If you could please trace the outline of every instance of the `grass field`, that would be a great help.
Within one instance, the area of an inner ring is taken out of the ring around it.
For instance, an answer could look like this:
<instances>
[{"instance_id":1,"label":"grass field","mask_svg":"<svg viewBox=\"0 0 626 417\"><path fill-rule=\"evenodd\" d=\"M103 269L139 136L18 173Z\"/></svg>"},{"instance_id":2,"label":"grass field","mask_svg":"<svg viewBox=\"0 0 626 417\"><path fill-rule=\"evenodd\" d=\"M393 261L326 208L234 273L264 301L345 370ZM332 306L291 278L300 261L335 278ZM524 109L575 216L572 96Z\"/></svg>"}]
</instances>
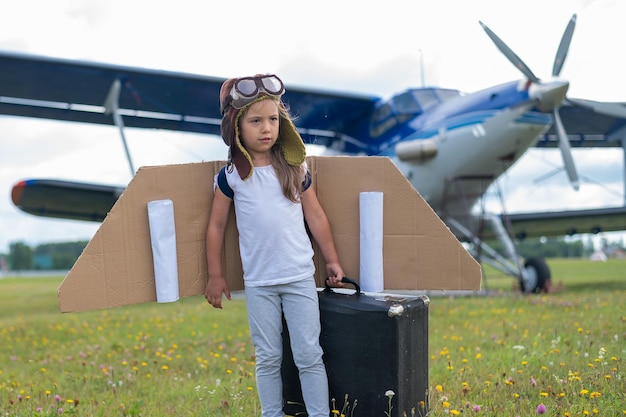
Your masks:
<instances>
[{"instance_id":1,"label":"grass field","mask_svg":"<svg viewBox=\"0 0 626 417\"><path fill-rule=\"evenodd\" d=\"M83 313L59 314L56 296L60 278L0 278L0 416L260 416L254 377L254 352L249 340L244 301L239 299L227 303L224 310L212 310L200 296L168 304L147 304ZM550 260L554 284L564 287L554 294L525 296L512 289L513 280L486 269L489 296L461 297L431 297L429 325L429 416L444 416L468 414L484 416L626 416L626 374L623 362L626 350L626 260L595 263L585 260ZM387 410L359 410L343 410L347 416L386 416ZM403 410L407 416L427 414L423 404L415 404L414 410ZM344 398L336 400L336 414L341 414Z\"/></svg>"}]
</instances>

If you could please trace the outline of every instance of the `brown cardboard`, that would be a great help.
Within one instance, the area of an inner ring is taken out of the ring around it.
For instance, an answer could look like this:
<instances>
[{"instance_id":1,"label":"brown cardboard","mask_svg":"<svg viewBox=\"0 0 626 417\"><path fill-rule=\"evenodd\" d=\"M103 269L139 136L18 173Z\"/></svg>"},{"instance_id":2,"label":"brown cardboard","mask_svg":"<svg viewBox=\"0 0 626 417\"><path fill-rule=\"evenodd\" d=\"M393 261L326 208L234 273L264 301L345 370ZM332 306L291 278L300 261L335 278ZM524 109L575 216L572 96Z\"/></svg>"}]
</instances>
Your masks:
<instances>
[{"instance_id":1,"label":"brown cardboard","mask_svg":"<svg viewBox=\"0 0 626 417\"><path fill-rule=\"evenodd\" d=\"M213 178L225 161L207 162L141 168L117 202L58 289L61 312L75 312L157 301L147 210L147 203L152 200L171 199L174 205L180 297L203 294L207 277L205 237L213 191ZM384 193L383 212L383 231L384 281L386 290L476 290L480 288L481 267L462 246L446 226L401 173L388 157L308 157L317 195L330 221L337 250L346 275L359 280L359 192L380 191ZM225 238L224 271L231 291L243 289L242 270L238 247L238 237L232 212ZM318 249L314 244L317 286L323 286L325 269Z\"/></svg>"}]
</instances>

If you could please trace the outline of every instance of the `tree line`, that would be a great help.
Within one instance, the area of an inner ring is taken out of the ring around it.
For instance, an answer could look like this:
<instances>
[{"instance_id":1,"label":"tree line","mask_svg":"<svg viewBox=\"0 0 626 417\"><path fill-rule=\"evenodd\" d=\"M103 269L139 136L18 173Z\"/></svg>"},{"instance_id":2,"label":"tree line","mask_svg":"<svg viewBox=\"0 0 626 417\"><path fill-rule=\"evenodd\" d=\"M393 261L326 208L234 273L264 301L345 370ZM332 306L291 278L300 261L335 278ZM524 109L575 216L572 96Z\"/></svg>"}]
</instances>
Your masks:
<instances>
[{"instance_id":1,"label":"tree line","mask_svg":"<svg viewBox=\"0 0 626 417\"><path fill-rule=\"evenodd\" d=\"M9 245L9 254L0 254L0 260L4 259L4 265L0 263L0 267L4 266L5 268L12 271L37 270L70 270L88 243L88 241L76 241L74 242L52 243L42 244L32 247L23 242L14 242Z\"/></svg>"}]
</instances>

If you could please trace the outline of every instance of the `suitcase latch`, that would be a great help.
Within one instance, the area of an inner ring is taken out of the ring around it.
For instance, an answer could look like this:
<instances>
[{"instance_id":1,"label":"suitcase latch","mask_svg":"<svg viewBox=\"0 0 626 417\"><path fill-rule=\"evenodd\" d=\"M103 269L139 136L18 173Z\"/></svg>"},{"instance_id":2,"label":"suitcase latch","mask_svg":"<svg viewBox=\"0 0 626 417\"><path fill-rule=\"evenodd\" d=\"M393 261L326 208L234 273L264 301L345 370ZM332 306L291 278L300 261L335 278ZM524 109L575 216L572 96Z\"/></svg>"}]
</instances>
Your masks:
<instances>
[{"instance_id":1,"label":"suitcase latch","mask_svg":"<svg viewBox=\"0 0 626 417\"><path fill-rule=\"evenodd\" d=\"M389 317L399 316L403 314L404 310L404 309L403 305L399 304L395 304L391 305L387 313Z\"/></svg>"}]
</instances>

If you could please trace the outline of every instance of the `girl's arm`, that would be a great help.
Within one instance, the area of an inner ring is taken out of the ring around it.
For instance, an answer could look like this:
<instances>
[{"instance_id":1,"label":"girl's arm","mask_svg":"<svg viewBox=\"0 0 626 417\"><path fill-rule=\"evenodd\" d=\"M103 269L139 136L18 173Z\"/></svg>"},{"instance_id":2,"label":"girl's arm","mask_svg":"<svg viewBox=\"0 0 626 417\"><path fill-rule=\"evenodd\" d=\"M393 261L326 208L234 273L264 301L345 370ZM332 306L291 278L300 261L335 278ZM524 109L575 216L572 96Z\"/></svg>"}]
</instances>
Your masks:
<instances>
[{"instance_id":1,"label":"girl's arm","mask_svg":"<svg viewBox=\"0 0 626 417\"><path fill-rule=\"evenodd\" d=\"M206 239L206 246L208 277L207 285L205 291L205 297L210 304L216 308L222 308L222 294L224 294L229 301L231 298L230 292L222 271L222 254L224 243L224 236L231 203L231 199L224 195L220 189L216 187L209 218Z\"/></svg>"},{"instance_id":2,"label":"girl's arm","mask_svg":"<svg viewBox=\"0 0 626 417\"><path fill-rule=\"evenodd\" d=\"M321 250L326 264L326 272L331 286L343 286L341 280L344 276L343 270L340 264L332 236L330 224L326 215L320 204L313 187L309 187L306 191L301 194L301 202L305 218L309 228L314 238Z\"/></svg>"}]
</instances>

